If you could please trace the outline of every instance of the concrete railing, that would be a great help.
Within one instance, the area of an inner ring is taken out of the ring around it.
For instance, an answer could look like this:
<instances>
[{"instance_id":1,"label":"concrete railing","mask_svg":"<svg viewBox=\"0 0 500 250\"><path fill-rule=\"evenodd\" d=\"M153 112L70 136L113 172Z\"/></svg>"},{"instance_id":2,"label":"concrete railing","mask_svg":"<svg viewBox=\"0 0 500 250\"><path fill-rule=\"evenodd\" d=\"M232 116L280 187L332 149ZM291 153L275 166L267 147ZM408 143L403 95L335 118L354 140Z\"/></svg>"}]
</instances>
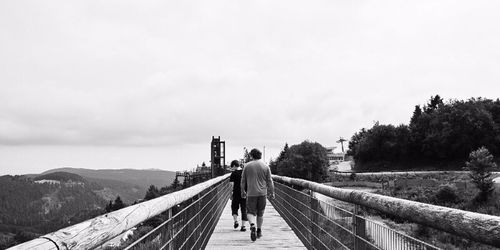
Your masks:
<instances>
[{"instance_id":1,"label":"concrete railing","mask_svg":"<svg viewBox=\"0 0 500 250\"><path fill-rule=\"evenodd\" d=\"M273 175L273 179L280 182L302 187L322 194L332 198L374 209L387 214L399 217L412 222L420 224L483 243L495 246L500 248L500 217L466 211L422 203L391 197L361 191L337 188L305 180Z\"/></svg>"},{"instance_id":2,"label":"concrete railing","mask_svg":"<svg viewBox=\"0 0 500 250\"><path fill-rule=\"evenodd\" d=\"M151 218L160 214L177 205L192 198L207 189L223 181L229 177L229 174L218 177L185 189L115 211L94 218L40 237L8 249L92 249L96 248L133 227Z\"/></svg>"}]
</instances>

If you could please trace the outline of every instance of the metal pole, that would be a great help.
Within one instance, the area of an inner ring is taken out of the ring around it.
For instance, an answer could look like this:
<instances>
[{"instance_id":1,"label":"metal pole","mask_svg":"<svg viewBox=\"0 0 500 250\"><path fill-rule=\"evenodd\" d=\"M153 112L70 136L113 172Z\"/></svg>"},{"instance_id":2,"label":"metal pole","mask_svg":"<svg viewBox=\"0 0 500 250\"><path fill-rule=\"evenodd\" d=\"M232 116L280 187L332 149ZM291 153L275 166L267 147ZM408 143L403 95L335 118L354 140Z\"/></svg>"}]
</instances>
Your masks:
<instances>
[{"instance_id":1,"label":"metal pole","mask_svg":"<svg viewBox=\"0 0 500 250\"><path fill-rule=\"evenodd\" d=\"M266 163L265 152L265 146L263 146L263 155L264 163Z\"/></svg>"}]
</instances>

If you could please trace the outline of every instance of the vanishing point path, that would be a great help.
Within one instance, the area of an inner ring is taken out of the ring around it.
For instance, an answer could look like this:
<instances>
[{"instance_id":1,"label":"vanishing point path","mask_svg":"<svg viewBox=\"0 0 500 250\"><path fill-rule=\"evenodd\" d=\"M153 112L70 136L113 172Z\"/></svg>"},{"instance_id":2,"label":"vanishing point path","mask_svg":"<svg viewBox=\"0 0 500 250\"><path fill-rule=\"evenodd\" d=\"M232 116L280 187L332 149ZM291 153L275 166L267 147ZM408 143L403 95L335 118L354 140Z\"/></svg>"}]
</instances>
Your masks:
<instances>
[{"instance_id":1,"label":"vanishing point path","mask_svg":"<svg viewBox=\"0 0 500 250\"><path fill-rule=\"evenodd\" d=\"M288 225L274 208L269 201L267 201L264 216L263 231L263 236L254 242L251 241L250 236L249 224L247 223L247 232L240 232L239 229L233 229L233 219L231 213L231 200L229 200L225 207L223 212L205 249L212 249L217 250L222 249L226 250L235 249L235 250L248 249L307 249Z\"/></svg>"}]
</instances>

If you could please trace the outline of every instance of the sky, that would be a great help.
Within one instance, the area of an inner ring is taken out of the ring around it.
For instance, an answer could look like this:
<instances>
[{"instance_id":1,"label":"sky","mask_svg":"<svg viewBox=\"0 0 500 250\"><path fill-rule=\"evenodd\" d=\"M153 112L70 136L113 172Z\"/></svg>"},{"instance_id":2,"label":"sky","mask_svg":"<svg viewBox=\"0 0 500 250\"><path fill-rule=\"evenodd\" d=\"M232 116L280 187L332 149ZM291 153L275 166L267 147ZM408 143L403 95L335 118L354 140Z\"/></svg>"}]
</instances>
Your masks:
<instances>
[{"instance_id":1,"label":"sky","mask_svg":"<svg viewBox=\"0 0 500 250\"><path fill-rule=\"evenodd\" d=\"M188 170L210 160L210 143L213 136L219 136L226 145L226 163L243 156L243 147L265 149L265 160L278 155L285 143L292 145L307 140L341 148L336 141L341 137L348 139L362 128L369 128L377 121L383 124L408 124L415 106L425 104L431 96L438 94L446 100L479 97L495 99L500 97L500 1L429 0L413 1L308 1L282 0L270 1L198 0L176 1L33 1L0 1L0 175L36 173L59 167L102 169L134 168L141 169Z\"/></svg>"}]
</instances>

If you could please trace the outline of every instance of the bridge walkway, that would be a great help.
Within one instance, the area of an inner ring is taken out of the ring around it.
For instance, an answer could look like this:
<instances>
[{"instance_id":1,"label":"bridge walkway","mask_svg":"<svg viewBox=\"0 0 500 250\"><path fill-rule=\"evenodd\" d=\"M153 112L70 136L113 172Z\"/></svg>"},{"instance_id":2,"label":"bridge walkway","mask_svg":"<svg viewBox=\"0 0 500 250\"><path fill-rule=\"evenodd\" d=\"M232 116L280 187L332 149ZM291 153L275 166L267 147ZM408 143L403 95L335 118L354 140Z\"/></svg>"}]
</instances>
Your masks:
<instances>
[{"instance_id":1,"label":"bridge walkway","mask_svg":"<svg viewBox=\"0 0 500 250\"><path fill-rule=\"evenodd\" d=\"M240 250L241 249L307 249L288 225L274 208L268 200L264 215L263 236L254 242L251 242L249 226L247 223L247 232L242 232L233 228L233 219L231 213L231 200L229 200L225 207L223 212L205 249L212 249L216 250L221 249L227 250L234 249Z\"/></svg>"}]
</instances>

